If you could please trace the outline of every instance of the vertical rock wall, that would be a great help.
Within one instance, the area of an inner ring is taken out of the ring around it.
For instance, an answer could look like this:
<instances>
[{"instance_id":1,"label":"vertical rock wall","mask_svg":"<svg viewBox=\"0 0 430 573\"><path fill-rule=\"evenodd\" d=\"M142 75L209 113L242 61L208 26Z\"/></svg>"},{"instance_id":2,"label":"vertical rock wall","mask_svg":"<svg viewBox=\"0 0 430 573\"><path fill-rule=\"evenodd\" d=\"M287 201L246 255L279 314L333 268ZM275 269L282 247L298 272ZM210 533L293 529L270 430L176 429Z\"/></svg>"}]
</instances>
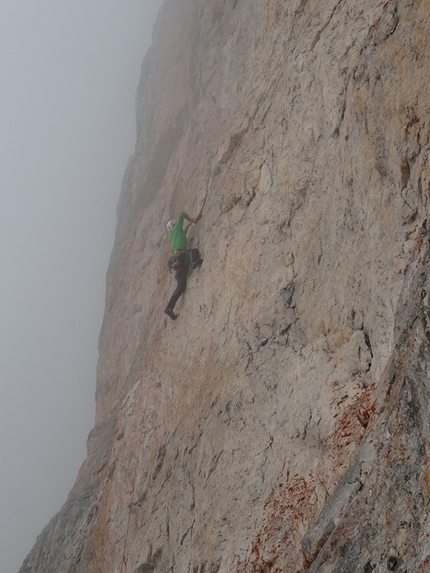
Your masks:
<instances>
[{"instance_id":1,"label":"vertical rock wall","mask_svg":"<svg viewBox=\"0 0 430 573\"><path fill-rule=\"evenodd\" d=\"M429 338L428 273L429 239L425 224L429 209L430 98L428 94L430 4L423 0L325 0L248 2L244 0L165 0L154 29L153 45L144 60L137 96L137 144L126 170L118 210L117 235L107 276L106 309L100 340L95 426L88 439L88 455L64 508L47 524L20 573L136 573L165 572L188 573L429 571L430 563L428 508L430 497L429 428ZM191 243L201 249L205 264L190 274L187 291L178 304L179 319L173 322L162 313L175 283L166 269L169 247L164 223L183 209L202 218L190 233Z\"/></svg>"}]
</instances>

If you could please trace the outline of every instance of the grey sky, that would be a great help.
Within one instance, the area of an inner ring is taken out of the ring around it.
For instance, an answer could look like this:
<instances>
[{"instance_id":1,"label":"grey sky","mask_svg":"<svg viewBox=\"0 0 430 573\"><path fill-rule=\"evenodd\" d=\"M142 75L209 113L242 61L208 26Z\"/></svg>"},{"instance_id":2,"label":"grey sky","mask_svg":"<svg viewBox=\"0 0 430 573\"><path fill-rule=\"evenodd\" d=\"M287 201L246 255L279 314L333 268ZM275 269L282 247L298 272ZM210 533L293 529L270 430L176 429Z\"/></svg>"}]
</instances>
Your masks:
<instances>
[{"instance_id":1,"label":"grey sky","mask_svg":"<svg viewBox=\"0 0 430 573\"><path fill-rule=\"evenodd\" d=\"M2 0L0 7L0 272L0 572L16 573L45 524L63 504L85 456L86 437L93 424L97 340L103 314L105 278L115 227L115 208L127 159L133 151L135 139L134 100L141 62L150 42L150 31L162 0Z\"/></svg>"}]
</instances>

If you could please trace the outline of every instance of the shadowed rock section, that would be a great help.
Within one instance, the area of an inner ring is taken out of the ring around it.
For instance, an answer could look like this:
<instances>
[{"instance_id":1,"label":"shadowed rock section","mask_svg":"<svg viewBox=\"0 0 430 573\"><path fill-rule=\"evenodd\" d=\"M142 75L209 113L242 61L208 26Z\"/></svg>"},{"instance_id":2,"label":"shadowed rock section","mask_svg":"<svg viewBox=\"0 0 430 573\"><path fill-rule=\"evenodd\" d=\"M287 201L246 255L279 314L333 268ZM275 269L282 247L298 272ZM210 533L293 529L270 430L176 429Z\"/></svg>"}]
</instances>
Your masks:
<instances>
[{"instance_id":1,"label":"shadowed rock section","mask_svg":"<svg viewBox=\"0 0 430 573\"><path fill-rule=\"evenodd\" d=\"M428 410L430 358L429 259L430 127L428 2L407 0L304 0L256 2L237 0L165 0L154 29L153 44L143 63L136 104L137 142L122 185L115 242L107 275L105 314L99 340L95 426L88 438L88 455L65 505L45 528L20 573L267 573L428 572L430 565L429 521L430 481ZM178 304L178 320L172 322L162 313L174 286L165 264L170 252L164 224L182 210L201 219L190 231L190 242L200 249L205 263L189 276L187 291Z\"/></svg>"}]
</instances>

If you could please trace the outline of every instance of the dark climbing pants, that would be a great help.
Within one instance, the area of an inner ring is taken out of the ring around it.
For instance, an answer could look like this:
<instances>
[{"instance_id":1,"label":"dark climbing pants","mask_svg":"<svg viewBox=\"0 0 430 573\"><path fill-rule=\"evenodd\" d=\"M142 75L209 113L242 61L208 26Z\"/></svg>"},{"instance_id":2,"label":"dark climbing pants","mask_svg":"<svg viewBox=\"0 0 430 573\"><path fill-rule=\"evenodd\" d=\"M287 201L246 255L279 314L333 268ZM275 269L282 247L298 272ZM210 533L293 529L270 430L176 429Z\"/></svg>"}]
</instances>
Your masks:
<instances>
[{"instance_id":1,"label":"dark climbing pants","mask_svg":"<svg viewBox=\"0 0 430 573\"><path fill-rule=\"evenodd\" d=\"M177 285L175 290L172 295L168 303L167 308L173 310L176 303L180 296L184 293L186 289L187 277L187 268L183 268L185 269L175 272L175 280L177 281Z\"/></svg>"},{"instance_id":2,"label":"dark climbing pants","mask_svg":"<svg viewBox=\"0 0 430 573\"><path fill-rule=\"evenodd\" d=\"M179 259L181 264L181 268L175 272L175 280L177 281L177 285L175 290L172 295L168 303L167 308L173 310L176 303L179 298L186 290L188 267L200 259L200 254L198 248L193 248L182 252Z\"/></svg>"},{"instance_id":3,"label":"dark climbing pants","mask_svg":"<svg viewBox=\"0 0 430 573\"><path fill-rule=\"evenodd\" d=\"M200 260L200 254L198 249L197 248L193 248L186 251L185 252L187 256L189 264L193 265L192 264L197 261Z\"/></svg>"}]
</instances>

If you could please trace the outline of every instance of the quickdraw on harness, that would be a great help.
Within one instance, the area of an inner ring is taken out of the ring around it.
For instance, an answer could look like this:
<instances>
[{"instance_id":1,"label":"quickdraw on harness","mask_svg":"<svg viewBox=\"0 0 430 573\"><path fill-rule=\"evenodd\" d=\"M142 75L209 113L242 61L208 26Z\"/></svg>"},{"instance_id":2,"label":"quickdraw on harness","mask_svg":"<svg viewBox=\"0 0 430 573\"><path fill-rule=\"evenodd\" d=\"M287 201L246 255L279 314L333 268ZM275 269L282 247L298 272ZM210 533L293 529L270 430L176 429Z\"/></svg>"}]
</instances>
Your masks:
<instances>
[{"instance_id":1,"label":"quickdraw on harness","mask_svg":"<svg viewBox=\"0 0 430 573\"><path fill-rule=\"evenodd\" d=\"M187 268L185 263L184 258L185 251L178 250L170 256L167 262L168 267L170 272L174 272L177 273Z\"/></svg>"}]
</instances>

